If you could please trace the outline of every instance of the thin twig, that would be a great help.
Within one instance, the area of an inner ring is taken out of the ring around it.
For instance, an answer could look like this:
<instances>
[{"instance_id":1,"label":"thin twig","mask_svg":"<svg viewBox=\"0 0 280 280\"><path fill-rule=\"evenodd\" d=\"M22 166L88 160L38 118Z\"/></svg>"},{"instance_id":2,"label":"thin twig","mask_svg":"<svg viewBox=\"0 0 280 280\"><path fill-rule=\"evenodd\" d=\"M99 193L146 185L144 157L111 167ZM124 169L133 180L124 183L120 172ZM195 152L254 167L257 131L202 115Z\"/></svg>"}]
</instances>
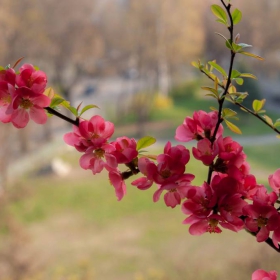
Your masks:
<instances>
[{"instance_id":1,"label":"thin twig","mask_svg":"<svg viewBox=\"0 0 280 280\"><path fill-rule=\"evenodd\" d=\"M74 119L76 120L71 119L68 117L58 112L52 108L48 107L43 108L49 113L58 117L66 121L67 122L76 126L79 127L79 118Z\"/></svg>"}]
</instances>

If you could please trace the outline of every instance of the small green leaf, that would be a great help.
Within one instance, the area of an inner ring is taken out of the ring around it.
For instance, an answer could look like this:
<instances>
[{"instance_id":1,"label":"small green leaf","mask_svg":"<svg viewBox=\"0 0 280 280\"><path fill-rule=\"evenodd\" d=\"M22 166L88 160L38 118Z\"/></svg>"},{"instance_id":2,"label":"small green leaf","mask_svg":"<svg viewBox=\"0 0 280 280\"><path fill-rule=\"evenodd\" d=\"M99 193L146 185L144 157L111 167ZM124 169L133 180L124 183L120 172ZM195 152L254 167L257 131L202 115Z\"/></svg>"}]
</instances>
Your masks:
<instances>
[{"instance_id":1,"label":"small green leaf","mask_svg":"<svg viewBox=\"0 0 280 280\"><path fill-rule=\"evenodd\" d=\"M228 128L233 132L237 134L242 134L241 130L235 125L227 120L226 119L224 120Z\"/></svg>"},{"instance_id":2,"label":"small green leaf","mask_svg":"<svg viewBox=\"0 0 280 280\"><path fill-rule=\"evenodd\" d=\"M234 25L238 24L241 20L242 18L242 14L240 10L236 9L232 12L232 17L233 23Z\"/></svg>"},{"instance_id":3,"label":"small green leaf","mask_svg":"<svg viewBox=\"0 0 280 280\"><path fill-rule=\"evenodd\" d=\"M64 100L63 98L59 97L54 97L51 101L50 105L48 106L51 108L53 108L61 104Z\"/></svg>"},{"instance_id":4,"label":"small green leaf","mask_svg":"<svg viewBox=\"0 0 280 280\"><path fill-rule=\"evenodd\" d=\"M267 100L263 99L261 100L254 100L252 106L253 109L255 113L261 113L261 111L266 101Z\"/></svg>"},{"instance_id":5,"label":"small green leaf","mask_svg":"<svg viewBox=\"0 0 280 280\"><path fill-rule=\"evenodd\" d=\"M254 75L250 73L241 73L240 77L245 77L255 79L256 79L258 78Z\"/></svg>"},{"instance_id":6,"label":"small green leaf","mask_svg":"<svg viewBox=\"0 0 280 280\"><path fill-rule=\"evenodd\" d=\"M218 111L215 107L211 106L210 105L210 109L213 111Z\"/></svg>"},{"instance_id":7,"label":"small green leaf","mask_svg":"<svg viewBox=\"0 0 280 280\"><path fill-rule=\"evenodd\" d=\"M227 45L225 46L231 50L234 50L232 46L232 44L231 40L227 39L225 44Z\"/></svg>"},{"instance_id":8,"label":"small green leaf","mask_svg":"<svg viewBox=\"0 0 280 280\"><path fill-rule=\"evenodd\" d=\"M212 13L219 19L222 20L223 23L227 23L227 17L226 13L223 8L218 5L212 5L211 8Z\"/></svg>"},{"instance_id":9,"label":"small green leaf","mask_svg":"<svg viewBox=\"0 0 280 280\"><path fill-rule=\"evenodd\" d=\"M233 68L231 75L231 79L237 78L240 77L241 73L238 71L234 69Z\"/></svg>"},{"instance_id":10,"label":"small green leaf","mask_svg":"<svg viewBox=\"0 0 280 280\"><path fill-rule=\"evenodd\" d=\"M54 88L49 87L46 89L45 90L43 94L50 98L51 99L53 99L55 97L55 93L53 89Z\"/></svg>"},{"instance_id":11,"label":"small green leaf","mask_svg":"<svg viewBox=\"0 0 280 280\"><path fill-rule=\"evenodd\" d=\"M223 118L230 118L236 116L237 114L236 112L229 108L225 108L222 110L222 114Z\"/></svg>"},{"instance_id":12,"label":"small green leaf","mask_svg":"<svg viewBox=\"0 0 280 280\"><path fill-rule=\"evenodd\" d=\"M243 85L244 80L241 78L236 78L235 80L238 85Z\"/></svg>"},{"instance_id":13,"label":"small green leaf","mask_svg":"<svg viewBox=\"0 0 280 280\"><path fill-rule=\"evenodd\" d=\"M243 51L239 51L238 53L248 56L255 58L262 61L265 59L257 55L247 52Z\"/></svg>"},{"instance_id":14,"label":"small green leaf","mask_svg":"<svg viewBox=\"0 0 280 280\"><path fill-rule=\"evenodd\" d=\"M194 66L194 67L199 69L200 65L198 62L194 61L190 63L192 64L190 65Z\"/></svg>"},{"instance_id":15,"label":"small green leaf","mask_svg":"<svg viewBox=\"0 0 280 280\"><path fill-rule=\"evenodd\" d=\"M201 87L201 89L212 92L217 98L219 95L217 90L213 88L209 87Z\"/></svg>"},{"instance_id":16,"label":"small green leaf","mask_svg":"<svg viewBox=\"0 0 280 280\"><path fill-rule=\"evenodd\" d=\"M66 107L73 115L77 117L78 116L78 112L76 108L71 106L67 107Z\"/></svg>"},{"instance_id":17,"label":"small green leaf","mask_svg":"<svg viewBox=\"0 0 280 280\"><path fill-rule=\"evenodd\" d=\"M265 115L263 117L270 126L274 127L273 121L272 120L269 116Z\"/></svg>"},{"instance_id":18,"label":"small green leaf","mask_svg":"<svg viewBox=\"0 0 280 280\"><path fill-rule=\"evenodd\" d=\"M274 124L274 127L280 127L280 118L276 120Z\"/></svg>"},{"instance_id":19,"label":"small green leaf","mask_svg":"<svg viewBox=\"0 0 280 280\"><path fill-rule=\"evenodd\" d=\"M215 21L223 24L223 25L228 26L227 22L226 22L222 19L218 19Z\"/></svg>"},{"instance_id":20,"label":"small green leaf","mask_svg":"<svg viewBox=\"0 0 280 280\"><path fill-rule=\"evenodd\" d=\"M213 61L211 61L207 63L209 64L215 69L219 72L225 77L227 77L227 74L225 70L219 65Z\"/></svg>"},{"instance_id":21,"label":"small green leaf","mask_svg":"<svg viewBox=\"0 0 280 280\"><path fill-rule=\"evenodd\" d=\"M219 98L214 94L210 93L209 93L204 96L209 96L214 98L217 99Z\"/></svg>"},{"instance_id":22,"label":"small green leaf","mask_svg":"<svg viewBox=\"0 0 280 280\"><path fill-rule=\"evenodd\" d=\"M237 53L238 52L241 50L242 50L243 47L239 44L237 44L233 42L231 43L233 51Z\"/></svg>"},{"instance_id":23,"label":"small green leaf","mask_svg":"<svg viewBox=\"0 0 280 280\"><path fill-rule=\"evenodd\" d=\"M88 105L84 107L81 111L79 115L81 116L83 113L92 108L100 108L98 106L91 104L92 105Z\"/></svg>"},{"instance_id":24,"label":"small green leaf","mask_svg":"<svg viewBox=\"0 0 280 280\"><path fill-rule=\"evenodd\" d=\"M150 146L156 142L156 139L154 137L148 136L146 136L138 140L137 144L137 148L136 148L139 152L139 150Z\"/></svg>"}]
</instances>

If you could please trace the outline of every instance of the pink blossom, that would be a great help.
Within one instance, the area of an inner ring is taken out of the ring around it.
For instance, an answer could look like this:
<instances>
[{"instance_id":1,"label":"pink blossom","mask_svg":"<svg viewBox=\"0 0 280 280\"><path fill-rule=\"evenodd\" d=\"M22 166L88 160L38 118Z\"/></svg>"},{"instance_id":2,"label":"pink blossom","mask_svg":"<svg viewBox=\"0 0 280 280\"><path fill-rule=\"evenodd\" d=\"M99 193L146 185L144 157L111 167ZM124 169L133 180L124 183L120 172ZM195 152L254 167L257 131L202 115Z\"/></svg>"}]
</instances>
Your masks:
<instances>
[{"instance_id":1,"label":"pink blossom","mask_svg":"<svg viewBox=\"0 0 280 280\"><path fill-rule=\"evenodd\" d=\"M224 137L219 137L217 141L217 143L219 147L219 158L223 159L224 160L229 160L238 155L242 152L243 148L238 142L234 141L233 140L231 137L227 137L223 138Z\"/></svg>"},{"instance_id":2,"label":"pink blossom","mask_svg":"<svg viewBox=\"0 0 280 280\"><path fill-rule=\"evenodd\" d=\"M12 102L12 106L9 106L7 113L12 113L11 121L16 128L22 128L26 126L29 121L29 117L35 122L39 124L44 124L47 120L47 116L44 107L49 106L50 102L50 98L42 94L35 93L30 89L26 87L21 87L16 89Z\"/></svg>"},{"instance_id":3,"label":"pink blossom","mask_svg":"<svg viewBox=\"0 0 280 280\"><path fill-rule=\"evenodd\" d=\"M126 193L126 186L121 174L119 170L111 170L113 171L109 171L109 179L112 185L114 186L116 195L119 201L121 200Z\"/></svg>"},{"instance_id":4,"label":"pink blossom","mask_svg":"<svg viewBox=\"0 0 280 280\"><path fill-rule=\"evenodd\" d=\"M186 117L182 125L179 126L176 130L175 139L182 142L188 142L194 139L201 139L199 136L197 129L197 125L195 121L191 118L190 117Z\"/></svg>"},{"instance_id":5,"label":"pink blossom","mask_svg":"<svg viewBox=\"0 0 280 280\"><path fill-rule=\"evenodd\" d=\"M115 157L118 163L128 163L132 161L133 159L137 157L138 153L137 149L136 151L136 146L137 144L134 138L130 139L130 138L123 136L125 137L120 137L115 140L115 141L111 143L115 148L115 151L111 153L115 156Z\"/></svg>"},{"instance_id":6,"label":"pink blossom","mask_svg":"<svg viewBox=\"0 0 280 280\"><path fill-rule=\"evenodd\" d=\"M77 150L81 152L85 152L89 147L96 149L100 148L103 144L107 142L114 132L114 124L108 121L105 121L100 115L95 115L89 120L81 121L78 129L75 125L73 128L73 132L68 133L64 135L64 141L69 145L74 146Z\"/></svg>"},{"instance_id":7,"label":"pink blossom","mask_svg":"<svg viewBox=\"0 0 280 280\"><path fill-rule=\"evenodd\" d=\"M252 275L252 280L277 280L277 272L274 270L268 272L264 270L260 269L256 270Z\"/></svg>"},{"instance_id":8,"label":"pink blossom","mask_svg":"<svg viewBox=\"0 0 280 280\"><path fill-rule=\"evenodd\" d=\"M236 194L230 195L226 195L220 198L218 202L218 211L219 209L221 215L227 222L235 227L235 231L239 231L243 228L244 224L243 220L240 218L243 214L242 210L244 206L249 205L241 198L241 194Z\"/></svg>"},{"instance_id":9,"label":"pink blossom","mask_svg":"<svg viewBox=\"0 0 280 280\"><path fill-rule=\"evenodd\" d=\"M278 223L277 221L278 226L274 231L272 237L273 244L274 244L276 248L279 248L280 238L280 214L278 214Z\"/></svg>"},{"instance_id":10,"label":"pink blossom","mask_svg":"<svg viewBox=\"0 0 280 280\"><path fill-rule=\"evenodd\" d=\"M0 81L4 81L13 86L14 88L15 84L16 74L13 68L7 68L9 69L1 70L0 73Z\"/></svg>"},{"instance_id":11,"label":"pink blossom","mask_svg":"<svg viewBox=\"0 0 280 280\"><path fill-rule=\"evenodd\" d=\"M224 219L219 215L215 214L213 214L208 217L202 218L197 217L194 215L192 215L184 220L182 224L190 224L189 233L192 235L200 235L207 232L212 233L221 233L222 231L220 227L219 228L219 224L223 223Z\"/></svg>"},{"instance_id":12,"label":"pink blossom","mask_svg":"<svg viewBox=\"0 0 280 280\"><path fill-rule=\"evenodd\" d=\"M183 124L178 127L176 131L175 138L175 139L179 141L186 142L190 141L194 139L199 140L205 138L206 138L210 139L213 134L218 121L218 116L217 112L212 112L208 113L204 111L201 110L193 113L193 118L188 117L184 120ZM221 124L220 123L217 133L216 137L218 138L223 132L223 128Z\"/></svg>"},{"instance_id":13,"label":"pink blossom","mask_svg":"<svg viewBox=\"0 0 280 280\"><path fill-rule=\"evenodd\" d=\"M267 189L262 185L258 185L259 187L256 192L254 196L253 195L253 200L258 202L264 205L269 205L273 206L277 200L278 197L276 193L275 192L267 193Z\"/></svg>"},{"instance_id":14,"label":"pink blossom","mask_svg":"<svg viewBox=\"0 0 280 280\"><path fill-rule=\"evenodd\" d=\"M270 231L274 231L280 225L278 224L279 220L278 213L276 209L272 206L265 205L260 203L254 200L252 205L248 205L243 208L243 214L248 217L245 220L245 226L249 231L253 232L257 232L256 238L257 237L257 242L262 242L266 240L269 236Z\"/></svg>"},{"instance_id":15,"label":"pink blossom","mask_svg":"<svg viewBox=\"0 0 280 280\"><path fill-rule=\"evenodd\" d=\"M274 191L278 194L280 194L280 169L277 169L273 174L269 176L268 181L269 179L269 184Z\"/></svg>"},{"instance_id":16,"label":"pink blossom","mask_svg":"<svg viewBox=\"0 0 280 280\"><path fill-rule=\"evenodd\" d=\"M20 74L16 76L16 83L18 87L27 87L37 94L41 94L44 92L47 82L47 78L46 74L42 71L38 70L35 69L33 65L29 64L25 64L20 67Z\"/></svg>"},{"instance_id":17,"label":"pink blossom","mask_svg":"<svg viewBox=\"0 0 280 280\"><path fill-rule=\"evenodd\" d=\"M139 189L141 190L145 190L151 187L154 181L153 178L154 173L157 172L157 168L154 162L150 161L149 159L145 157L141 157L138 161L138 167L141 173L145 175L145 177L137 178L139 179L134 180L131 184L135 186Z\"/></svg>"},{"instance_id":18,"label":"pink blossom","mask_svg":"<svg viewBox=\"0 0 280 280\"><path fill-rule=\"evenodd\" d=\"M218 148L215 142L212 148L212 144L209 139L206 138L202 140L199 140L197 144L197 148L193 147L192 152L193 152L193 156L198 160L202 161L204 165L208 166L212 164L215 157L217 156L218 152Z\"/></svg>"},{"instance_id":19,"label":"pink blossom","mask_svg":"<svg viewBox=\"0 0 280 280\"><path fill-rule=\"evenodd\" d=\"M9 113L9 108L12 101L12 97L14 93L15 90L13 86L7 82L5 81L0 81L0 121L4 122L2 123L7 123L11 121L11 110Z\"/></svg>"},{"instance_id":20,"label":"pink blossom","mask_svg":"<svg viewBox=\"0 0 280 280\"><path fill-rule=\"evenodd\" d=\"M164 199L166 206L169 206L173 208L178 205L181 204L181 200L186 197L188 192L192 186L191 187L191 182L194 178L194 174L183 174L183 175L173 182L165 183L159 186L158 190L154 193L153 197L153 201L156 202L159 200L161 193L165 190L168 192L164 195Z\"/></svg>"},{"instance_id":21,"label":"pink blossom","mask_svg":"<svg viewBox=\"0 0 280 280\"><path fill-rule=\"evenodd\" d=\"M81 156L80 161L80 166L84 169L90 169L94 175L101 172L105 167L108 170L112 170L117 168L117 163L116 159L112 154L113 150L114 152L114 147L110 144L104 144L102 147L97 149L89 148L84 155Z\"/></svg>"},{"instance_id":22,"label":"pink blossom","mask_svg":"<svg viewBox=\"0 0 280 280\"><path fill-rule=\"evenodd\" d=\"M206 218L212 213L213 209L217 202L217 198L210 187L205 181L204 184L200 187L193 187L188 191L187 196L188 199L183 203L182 208L182 212L188 215L192 214L193 215L199 218Z\"/></svg>"}]
</instances>

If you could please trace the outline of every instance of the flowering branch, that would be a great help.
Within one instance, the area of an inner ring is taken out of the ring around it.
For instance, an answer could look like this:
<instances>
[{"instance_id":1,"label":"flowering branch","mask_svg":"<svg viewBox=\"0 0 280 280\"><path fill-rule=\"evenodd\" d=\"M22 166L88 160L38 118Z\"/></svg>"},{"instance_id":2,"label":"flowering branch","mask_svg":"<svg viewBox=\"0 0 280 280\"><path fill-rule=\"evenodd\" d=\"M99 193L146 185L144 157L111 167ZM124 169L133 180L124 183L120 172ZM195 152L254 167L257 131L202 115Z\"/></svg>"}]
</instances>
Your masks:
<instances>
[{"instance_id":1,"label":"flowering branch","mask_svg":"<svg viewBox=\"0 0 280 280\"><path fill-rule=\"evenodd\" d=\"M243 110L259 119L262 122L269 127L275 132L278 134L280 134L280 130L275 127L274 126L274 125L268 122L259 114L253 111L245 106L241 103L237 102L233 99L228 91L226 93L227 98L228 97L229 97L231 102L242 109ZM214 81L214 78L212 77L206 72L201 67L200 71L207 76L210 80ZM218 82L219 87L225 90L225 86L223 84L219 83Z\"/></svg>"}]
</instances>

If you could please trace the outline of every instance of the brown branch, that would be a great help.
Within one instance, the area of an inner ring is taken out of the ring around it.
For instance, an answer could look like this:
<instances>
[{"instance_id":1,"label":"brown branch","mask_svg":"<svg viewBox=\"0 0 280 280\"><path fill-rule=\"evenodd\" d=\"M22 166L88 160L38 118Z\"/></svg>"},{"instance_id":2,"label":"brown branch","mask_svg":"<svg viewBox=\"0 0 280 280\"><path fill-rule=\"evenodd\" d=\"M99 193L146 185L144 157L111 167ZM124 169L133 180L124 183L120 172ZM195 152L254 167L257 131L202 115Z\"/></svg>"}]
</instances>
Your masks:
<instances>
[{"instance_id":1,"label":"brown branch","mask_svg":"<svg viewBox=\"0 0 280 280\"><path fill-rule=\"evenodd\" d=\"M56 116L61 119L65 120L65 121L78 127L79 127L79 120L78 116L75 120L71 119L68 117L58 112L52 108L48 107L43 108L49 113Z\"/></svg>"}]
</instances>

